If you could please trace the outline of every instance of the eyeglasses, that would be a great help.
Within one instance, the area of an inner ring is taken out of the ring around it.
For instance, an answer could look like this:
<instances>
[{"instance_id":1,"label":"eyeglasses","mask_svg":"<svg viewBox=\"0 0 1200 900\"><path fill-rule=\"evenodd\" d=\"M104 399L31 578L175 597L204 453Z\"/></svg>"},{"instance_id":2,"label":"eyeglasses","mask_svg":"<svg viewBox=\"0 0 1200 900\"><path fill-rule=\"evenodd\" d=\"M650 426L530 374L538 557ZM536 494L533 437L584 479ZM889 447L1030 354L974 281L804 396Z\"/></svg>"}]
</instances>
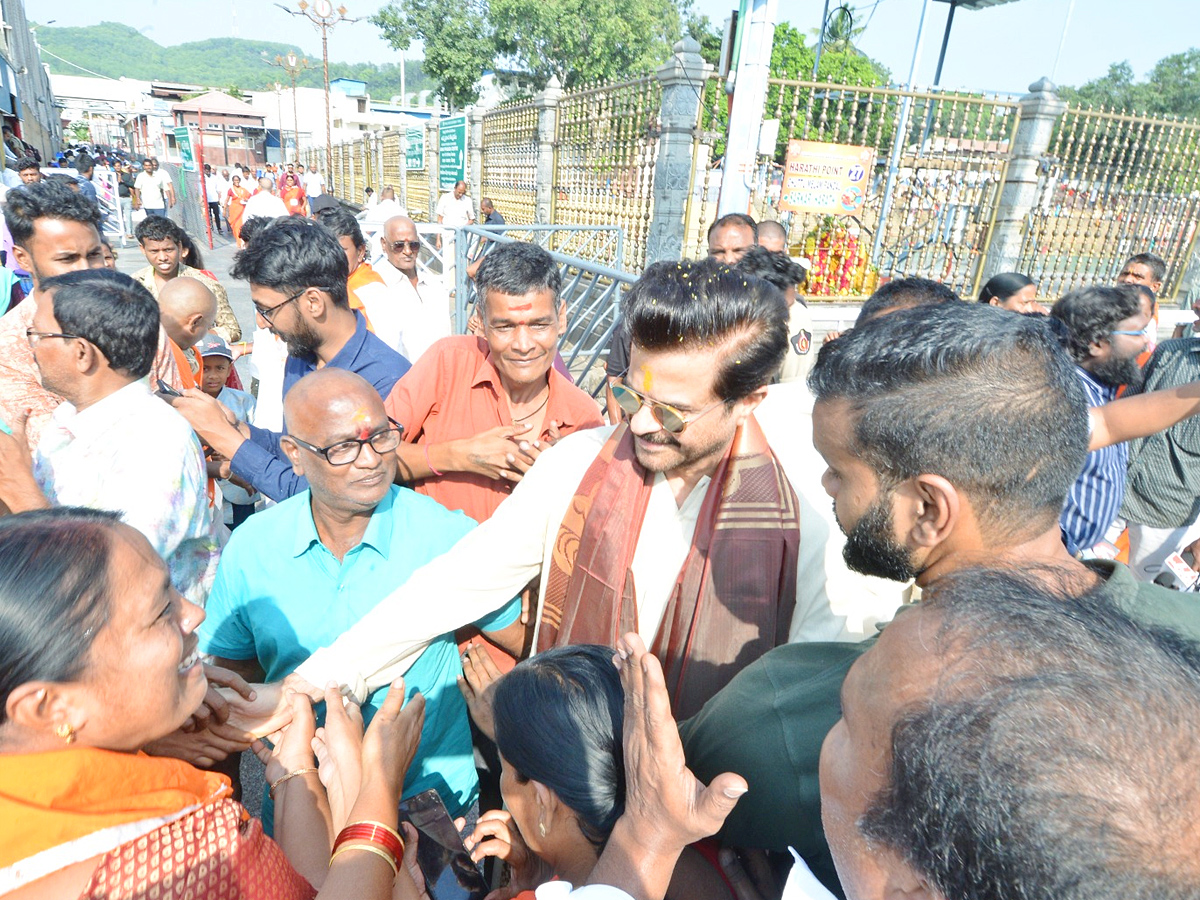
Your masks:
<instances>
[{"instance_id":1,"label":"eyeglasses","mask_svg":"<svg viewBox=\"0 0 1200 900\"><path fill-rule=\"evenodd\" d=\"M724 405L724 401L719 401L689 417L673 407L648 398L622 383L613 383L611 388L614 398L623 411L631 417L636 414L644 405L649 406L653 418L669 433L677 435L683 432L687 426L717 407Z\"/></svg>"},{"instance_id":2,"label":"eyeglasses","mask_svg":"<svg viewBox=\"0 0 1200 900\"><path fill-rule=\"evenodd\" d=\"M400 443L403 426L388 416L388 421L395 427L380 431L367 438L343 440L323 448L314 445L292 435L288 435L289 439L310 452L323 456L331 466L347 466L357 461L365 444L370 444L373 450L382 455L394 451Z\"/></svg>"},{"instance_id":3,"label":"eyeglasses","mask_svg":"<svg viewBox=\"0 0 1200 900\"><path fill-rule=\"evenodd\" d=\"M255 312L270 324L273 324L273 317L279 309L296 300L308 290L307 286L299 292L288 298L284 301L270 308L264 308L254 304Z\"/></svg>"},{"instance_id":4,"label":"eyeglasses","mask_svg":"<svg viewBox=\"0 0 1200 900\"><path fill-rule=\"evenodd\" d=\"M1145 330L1113 330L1108 333L1111 335L1140 336L1145 336Z\"/></svg>"},{"instance_id":5,"label":"eyeglasses","mask_svg":"<svg viewBox=\"0 0 1200 900\"><path fill-rule=\"evenodd\" d=\"M41 332L31 328L27 328L25 332L28 341L31 347L35 347L42 340L49 338L74 339L85 339L80 336L72 334L62 333L53 333Z\"/></svg>"},{"instance_id":6,"label":"eyeglasses","mask_svg":"<svg viewBox=\"0 0 1200 900\"><path fill-rule=\"evenodd\" d=\"M407 251L411 253L415 253L419 251L422 243L418 240L406 241L402 240L391 243L391 248L397 252L402 252Z\"/></svg>"}]
</instances>

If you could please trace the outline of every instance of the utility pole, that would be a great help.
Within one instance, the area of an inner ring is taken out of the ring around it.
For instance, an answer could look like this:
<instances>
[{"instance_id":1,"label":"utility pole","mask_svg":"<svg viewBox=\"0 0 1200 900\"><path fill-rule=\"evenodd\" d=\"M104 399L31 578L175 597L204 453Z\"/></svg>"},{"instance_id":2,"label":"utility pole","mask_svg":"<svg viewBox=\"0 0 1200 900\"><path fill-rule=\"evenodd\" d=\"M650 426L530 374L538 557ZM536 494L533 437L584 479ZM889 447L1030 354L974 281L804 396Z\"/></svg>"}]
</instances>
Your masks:
<instances>
[{"instance_id":1,"label":"utility pole","mask_svg":"<svg viewBox=\"0 0 1200 900\"><path fill-rule=\"evenodd\" d=\"M354 23L362 19L348 17L346 6L339 6L334 10L331 0L316 0L311 4L304 0L298 0L297 5L299 11L293 10L279 3L275 4L291 15L308 19L321 34L322 46L324 92L325 96L327 168L332 158L332 143L331 130L332 126L328 50L328 31L341 22ZM332 186L332 170L324 174Z\"/></svg>"},{"instance_id":2,"label":"utility pole","mask_svg":"<svg viewBox=\"0 0 1200 900\"><path fill-rule=\"evenodd\" d=\"M753 178L757 168L757 151L766 98L774 31L777 15L777 0L742 0L743 13L750 6L749 15L739 16L739 49L736 69L734 74L733 99L718 207L718 216L748 212Z\"/></svg>"},{"instance_id":3,"label":"utility pole","mask_svg":"<svg viewBox=\"0 0 1200 900\"><path fill-rule=\"evenodd\" d=\"M297 78L301 72L311 67L307 58L297 58L295 53L289 51L286 57L277 54L273 62L268 61L270 65L283 69L290 79L292 88L294 121L294 149L298 155L299 145L298 110L297 97ZM283 136L283 124L282 115L280 114L281 153L286 157L286 142Z\"/></svg>"}]
</instances>

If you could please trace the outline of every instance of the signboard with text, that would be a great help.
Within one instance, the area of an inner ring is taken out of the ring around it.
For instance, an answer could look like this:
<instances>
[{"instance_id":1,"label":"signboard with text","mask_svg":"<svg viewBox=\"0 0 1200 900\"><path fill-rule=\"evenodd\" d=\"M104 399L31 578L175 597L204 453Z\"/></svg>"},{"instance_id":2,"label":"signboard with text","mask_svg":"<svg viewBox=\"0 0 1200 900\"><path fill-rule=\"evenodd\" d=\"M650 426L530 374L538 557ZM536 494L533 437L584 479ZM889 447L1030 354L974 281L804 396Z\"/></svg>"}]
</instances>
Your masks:
<instances>
[{"instance_id":1,"label":"signboard with text","mask_svg":"<svg viewBox=\"0 0 1200 900\"><path fill-rule=\"evenodd\" d=\"M466 180L466 145L467 123L466 116L454 116L441 121L439 133L439 190L446 191L451 190L457 182Z\"/></svg>"},{"instance_id":2,"label":"signboard with text","mask_svg":"<svg viewBox=\"0 0 1200 900\"><path fill-rule=\"evenodd\" d=\"M407 128L405 134L405 169L409 171L419 171L425 169L425 126Z\"/></svg>"},{"instance_id":3,"label":"signboard with text","mask_svg":"<svg viewBox=\"0 0 1200 900\"><path fill-rule=\"evenodd\" d=\"M197 168L189 128L185 126L178 126L173 129L177 145L183 162L183 166L186 171L193 172L197 171Z\"/></svg>"},{"instance_id":4,"label":"signboard with text","mask_svg":"<svg viewBox=\"0 0 1200 900\"><path fill-rule=\"evenodd\" d=\"M874 162L874 150L868 147L797 140L789 141L778 211L807 212L838 216L861 215Z\"/></svg>"}]
</instances>

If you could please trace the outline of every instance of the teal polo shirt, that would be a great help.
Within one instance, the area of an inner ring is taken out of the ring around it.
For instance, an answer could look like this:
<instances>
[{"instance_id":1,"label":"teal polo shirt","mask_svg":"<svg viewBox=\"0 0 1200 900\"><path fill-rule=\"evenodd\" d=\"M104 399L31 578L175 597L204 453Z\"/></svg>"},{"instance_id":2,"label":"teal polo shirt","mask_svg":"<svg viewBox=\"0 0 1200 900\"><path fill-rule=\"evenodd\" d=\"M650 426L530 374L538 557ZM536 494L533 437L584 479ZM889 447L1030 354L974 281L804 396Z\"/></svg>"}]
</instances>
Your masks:
<instances>
[{"instance_id":1,"label":"teal polo shirt","mask_svg":"<svg viewBox=\"0 0 1200 900\"><path fill-rule=\"evenodd\" d=\"M446 551L477 524L473 520L407 488L393 485L373 514L360 543L339 562L318 539L307 490L248 518L232 535L223 553L199 633L202 653L238 660L257 659L270 683L283 679L319 647L328 646L420 567ZM434 639L405 674L406 693L422 692L427 704L419 751L405 778L404 797L436 788L453 816L460 815L478 800L478 789L467 710L455 681L463 669L452 633ZM502 629L520 618L520 597L475 624L484 632ZM387 687L371 693L362 711L367 722L385 699ZM271 807L264 803L263 822L270 822Z\"/></svg>"}]
</instances>

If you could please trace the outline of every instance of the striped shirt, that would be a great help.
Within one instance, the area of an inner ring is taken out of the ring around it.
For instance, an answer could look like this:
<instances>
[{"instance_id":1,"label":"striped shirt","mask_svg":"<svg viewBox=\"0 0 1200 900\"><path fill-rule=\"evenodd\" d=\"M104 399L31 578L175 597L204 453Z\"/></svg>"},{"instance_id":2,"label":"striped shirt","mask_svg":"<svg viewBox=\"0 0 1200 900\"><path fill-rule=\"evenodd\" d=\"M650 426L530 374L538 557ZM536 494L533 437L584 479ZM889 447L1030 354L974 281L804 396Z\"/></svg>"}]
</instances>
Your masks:
<instances>
[{"instance_id":1,"label":"striped shirt","mask_svg":"<svg viewBox=\"0 0 1200 900\"><path fill-rule=\"evenodd\" d=\"M1130 456L1125 495L1120 514L1130 521L1155 528L1178 528L1191 524L1200 512L1200 417L1190 417L1163 432L1130 442ZM1200 378L1200 341L1195 336L1165 341L1159 345L1144 369L1143 392L1177 387Z\"/></svg>"},{"instance_id":2,"label":"striped shirt","mask_svg":"<svg viewBox=\"0 0 1200 900\"><path fill-rule=\"evenodd\" d=\"M1089 550L1103 539L1107 530L1117 516L1123 496L1128 456L1128 444L1120 443L1087 453L1082 471L1071 488L1059 520L1064 543L1072 554ZM1115 398L1117 388L1102 384L1083 368L1077 368L1089 407L1102 406Z\"/></svg>"}]
</instances>

